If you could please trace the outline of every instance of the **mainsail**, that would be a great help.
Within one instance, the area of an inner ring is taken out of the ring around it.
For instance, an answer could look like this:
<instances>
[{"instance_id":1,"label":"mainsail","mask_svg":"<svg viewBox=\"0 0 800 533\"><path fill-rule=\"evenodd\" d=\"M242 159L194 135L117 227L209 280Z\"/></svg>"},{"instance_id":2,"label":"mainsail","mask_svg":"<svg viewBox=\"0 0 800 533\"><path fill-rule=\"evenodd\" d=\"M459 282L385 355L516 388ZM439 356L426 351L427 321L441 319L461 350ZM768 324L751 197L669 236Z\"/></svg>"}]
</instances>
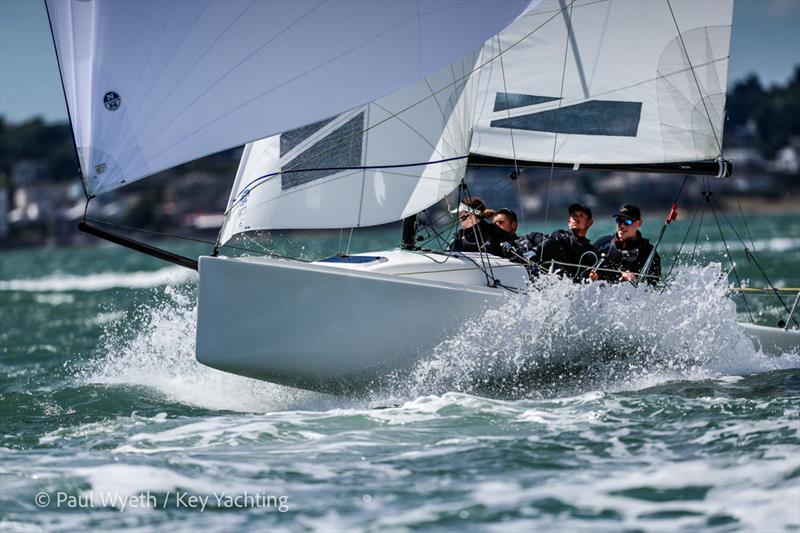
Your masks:
<instances>
[{"instance_id":1,"label":"mainsail","mask_svg":"<svg viewBox=\"0 0 800 533\"><path fill-rule=\"evenodd\" d=\"M224 1L46 0L85 187L90 195L109 191L178 164L275 133L302 126L361 105L423 78L463 55L507 25L528 7L530 0L435 0L366 2L359 0L315 1L282 0L260 1L230 0Z\"/></svg>"},{"instance_id":2,"label":"mainsail","mask_svg":"<svg viewBox=\"0 0 800 533\"><path fill-rule=\"evenodd\" d=\"M486 65L481 73L480 100L471 151L479 155L538 162L573 164L647 164L715 159L721 155L721 148L733 4L732 0L641 0L546 0L484 45L484 56L503 58Z\"/></svg>"},{"instance_id":3,"label":"mainsail","mask_svg":"<svg viewBox=\"0 0 800 533\"><path fill-rule=\"evenodd\" d=\"M463 176L466 156L477 155L507 162L520 161L576 165L656 165L660 163L703 161L720 157L733 0L698 0L691 2L663 0L544 0L500 33L485 42L479 53L466 57L433 76L381 100L324 121L247 145L230 199L221 242L240 232L259 229L360 227L395 221L428 207L454 190ZM405 163L422 165L391 168Z\"/></svg>"}]
</instances>

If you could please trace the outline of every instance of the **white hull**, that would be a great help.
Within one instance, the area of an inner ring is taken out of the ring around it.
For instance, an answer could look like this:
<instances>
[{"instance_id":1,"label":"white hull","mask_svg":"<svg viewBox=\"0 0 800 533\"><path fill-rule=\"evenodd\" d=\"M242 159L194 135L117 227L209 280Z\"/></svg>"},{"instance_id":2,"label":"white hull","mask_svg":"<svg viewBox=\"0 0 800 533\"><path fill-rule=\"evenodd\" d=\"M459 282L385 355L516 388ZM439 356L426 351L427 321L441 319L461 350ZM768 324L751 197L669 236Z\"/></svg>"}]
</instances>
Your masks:
<instances>
[{"instance_id":1,"label":"white hull","mask_svg":"<svg viewBox=\"0 0 800 533\"><path fill-rule=\"evenodd\" d=\"M373 254L392 259L373 265L334 266L263 258L239 259L201 257L198 307L197 358L200 363L225 371L287 385L328 392L336 392L356 388L388 371L407 368L473 317L481 315L487 306L508 294L507 290L488 288L483 273L467 260L451 257L443 264L439 264L445 257L396 250ZM527 277L523 268L501 259L495 259L495 274L505 284L523 285Z\"/></svg>"},{"instance_id":2,"label":"white hull","mask_svg":"<svg viewBox=\"0 0 800 533\"><path fill-rule=\"evenodd\" d=\"M310 263L264 258L236 258L201 257L199 263L199 289L196 355L199 362L220 370L299 388L334 393L363 389L385 373L407 369L470 320L478 319L488 307L511 294L505 289L488 286L477 254L447 255L393 250L355 256L381 258L363 263ZM742 324L756 347L766 353L781 354L800 351L800 332ZM492 260L493 274L505 286L523 288L528 276L523 267L497 257Z\"/></svg>"},{"instance_id":3,"label":"white hull","mask_svg":"<svg viewBox=\"0 0 800 533\"><path fill-rule=\"evenodd\" d=\"M756 349L768 354L777 355L796 353L800 354L800 331L796 330L785 330L781 328L763 326L751 324L741 323L743 330L752 340Z\"/></svg>"}]
</instances>

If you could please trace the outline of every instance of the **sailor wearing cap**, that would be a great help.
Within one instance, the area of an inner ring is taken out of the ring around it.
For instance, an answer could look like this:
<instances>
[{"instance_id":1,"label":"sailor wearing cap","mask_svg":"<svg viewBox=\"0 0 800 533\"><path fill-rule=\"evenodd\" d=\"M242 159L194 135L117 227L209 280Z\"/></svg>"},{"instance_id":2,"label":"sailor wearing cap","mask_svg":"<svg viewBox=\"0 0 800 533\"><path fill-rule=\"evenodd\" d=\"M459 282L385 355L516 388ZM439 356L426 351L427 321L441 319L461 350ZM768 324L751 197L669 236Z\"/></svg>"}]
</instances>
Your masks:
<instances>
[{"instance_id":1,"label":"sailor wearing cap","mask_svg":"<svg viewBox=\"0 0 800 533\"><path fill-rule=\"evenodd\" d=\"M546 266L552 265L554 269L568 275L576 282L588 276L589 267L593 267L597 260L598 255L591 243L586 237L587 233L593 222L591 209L581 203L574 203L568 207L569 218L567 222L568 228L555 231L548 235L537 232L531 232L515 242L514 247L507 250L509 255L518 257L523 256Z\"/></svg>"},{"instance_id":2,"label":"sailor wearing cap","mask_svg":"<svg viewBox=\"0 0 800 533\"><path fill-rule=\"evenodd\" d=\"M604 257L602 265L603 269L616 270L617 272L603 270L591 272L590 278L594 280L600 279L608 281L639 281L639 276L654 246L640 234L639 228L642 224L641 210L637 206L630 204L623 204L614 216L617 228L616 233L601 238L594 242L594 246ZM660 259L659 255L655 253L653 262L648 273L646 280L649 284L655 284L661 274Z\"/></svg>"},{"instance_id":3,"label":"sailor wearing cap","mask_svg":"<svg viewBox=\"0 0 800 533\"><path fill-rule=\"evenodd\" d=\"M499 256L503 256L502 242L513 241L514 235L505 231L501 227L491 224L484 219L486 208L484 203L479 197L471 197L460 203L457 209L450 212L458 214L460 228L456 233L450 249L454 251L462 251L475 252L480 251Z\"/></svg>"}]
</instances>

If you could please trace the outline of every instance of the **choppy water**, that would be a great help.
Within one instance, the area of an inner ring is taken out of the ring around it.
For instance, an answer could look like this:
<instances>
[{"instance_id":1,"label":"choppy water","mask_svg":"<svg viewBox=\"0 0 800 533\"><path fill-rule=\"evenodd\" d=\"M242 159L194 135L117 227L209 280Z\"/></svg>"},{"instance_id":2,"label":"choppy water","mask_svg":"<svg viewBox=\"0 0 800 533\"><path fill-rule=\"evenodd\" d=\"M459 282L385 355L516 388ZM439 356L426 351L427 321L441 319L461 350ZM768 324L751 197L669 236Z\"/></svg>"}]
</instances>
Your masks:
<instances>
[{"instance_id":1,"label":"choppy water","mask_svg":"<svg viewBox=\"0 0 800 533\"><path fill-rule=\"evenodd\" d=\"M147 529L152 526L223 529L402 530L418 528L500 530L798 530L800 522L800 354L769 357L755 351L735 323L748 315L742 301L730 299L718 275L729 266L681 267L673 288L662 294L626 285L607 290L548 279L528 295L513 298L455 337L446 340L409 375L379 384L366 397L346 398L309 393L229 375L200 366L193 360L195 274L111 247L3 252L0 258L0 526L4 529ZM753 230L761 264L768 267L774 284L793 287L800 283L800 224L795 217L759 219ZM757 320L771 324L785 313L772 299L762 297L749 302ZM354 248L390 246L398 236L380 232L356 238ZM709 235L702 261L725 261L722 242ZM757 269L738 254L741 274L759 285ZM678 230L662 247L665 257L677 249L682 236ZM311 255L338 244L314 239L305 252ZM499 382L488 378L500 367L513 377Z\"/></svg>"}]
</instances>

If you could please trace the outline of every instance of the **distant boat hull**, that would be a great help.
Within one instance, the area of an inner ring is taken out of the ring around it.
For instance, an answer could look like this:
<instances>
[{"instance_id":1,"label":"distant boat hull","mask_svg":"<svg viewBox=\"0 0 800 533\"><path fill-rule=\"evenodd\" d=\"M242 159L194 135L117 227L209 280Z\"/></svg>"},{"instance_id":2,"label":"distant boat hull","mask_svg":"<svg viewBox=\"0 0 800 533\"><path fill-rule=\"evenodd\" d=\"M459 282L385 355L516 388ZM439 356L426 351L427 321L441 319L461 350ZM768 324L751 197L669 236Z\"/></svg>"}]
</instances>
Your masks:
<instances>
[{"instance_id":1,"label":"distant boat hull","mask_svg":"<svg viewBox=\"0 0 800 533\"><path fill-rule=\"evenodd\" d=\"M196 355L200 363L227 372L294 387L329 393L349 393L368 390L375 380L391 372L408 370L443 340L454 335L469 321L479 320L486 310L511 294L506 289L489 287L477 254L453 255L392 250L354 256L349 259L313 263L265 258L239 258L201 257L199 261L199 286ZM743 324L744 331L764 353L781 354L800 351L800 332ZM504 286L523 288L528 275L522 266L494 257L491 272Z\"/></svg>"}]
</instances>

